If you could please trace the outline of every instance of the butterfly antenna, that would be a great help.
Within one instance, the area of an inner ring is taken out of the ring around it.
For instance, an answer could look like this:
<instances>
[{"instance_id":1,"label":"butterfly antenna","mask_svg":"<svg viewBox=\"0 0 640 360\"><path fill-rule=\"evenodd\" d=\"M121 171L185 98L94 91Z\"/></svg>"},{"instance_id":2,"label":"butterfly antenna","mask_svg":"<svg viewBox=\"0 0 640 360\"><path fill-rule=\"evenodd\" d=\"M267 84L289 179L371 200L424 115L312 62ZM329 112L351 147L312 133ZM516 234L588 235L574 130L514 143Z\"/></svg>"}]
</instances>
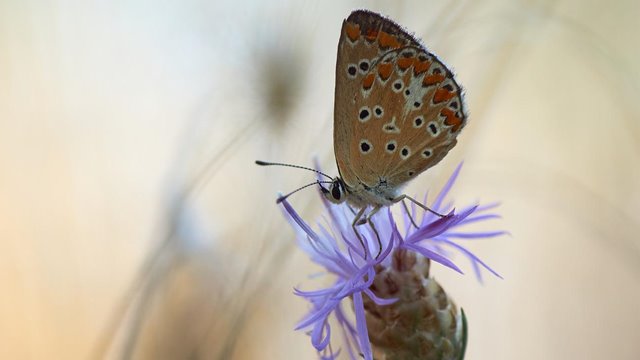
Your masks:
<instances>
[{"instance_id":1,"label":"butterfly antenna","mask_svg":"<svg viewBox=\"0 0 640 360\"><path fill-rule=\"evenodd\" d=\"M281 196L277 199L276 203L280 203L286 199L293 194L297 192L310 186L318 184L318 185L326 183L332 183L332 181L315 181L317 182L310 183L303 186L283 196Z\"/></svg>"},{"instance_id":2,"label":"butterfly antenna","mask_svg":"<svg viewBox=\"0 0 640 360\"><path fill-rule=\"evenodd\" d=\"M332 180L333 180L333 178L326 174L318 170L302 166L289 164L281 163L267 162L259 160L254 161L257 165L264 166L282 166L296 168L303 169L317 173L326 177Z\"/></svg>"}]
</instances>

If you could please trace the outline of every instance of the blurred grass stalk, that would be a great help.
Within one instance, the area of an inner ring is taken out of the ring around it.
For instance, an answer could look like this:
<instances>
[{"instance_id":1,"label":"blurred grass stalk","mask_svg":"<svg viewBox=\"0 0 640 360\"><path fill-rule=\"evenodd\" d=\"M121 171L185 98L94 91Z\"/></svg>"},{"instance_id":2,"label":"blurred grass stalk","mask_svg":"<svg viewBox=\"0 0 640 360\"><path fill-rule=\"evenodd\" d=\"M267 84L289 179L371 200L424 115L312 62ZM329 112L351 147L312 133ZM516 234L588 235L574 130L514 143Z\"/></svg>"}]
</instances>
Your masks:
<instances>
[{"instance_id":1,"label":"blurred grass stalk","mask_svg":"<svg viewBox=\"0 0 640 360\"><path fill-rule=\"evenodd\" d=\"M159 227L166 235L149 254L98 341L92 358L114 357L118 358L173 359L227 359L232 357L239 337L254 306L271 282L264 277L277 275L292 247L272 224L254 223L224 235L224 242L240 242L244 239L255 239L255 251L249 254L225 253L219 241L210 239L211 234L202 234L196 219L202 216L194 213L198 195L214 184L224 161L236 161L233 150L244 145L259 132L266 131L267 135L276 139L281 135L301 94L305 77L303 70L300 48L292 45L293 38L272 33L281 29L268 28L259 34L261 38L253 41L246 62L259 65L247 73L240 71L255 88L242 88L257 97L257 119L248 121L245 126L236 126L227 143L220 146L193 179L175 190L174 201L168 205L166 220ZM192 141L187 141L178 163L193 163L193 159L187 159L194 150ZM203 141L207 141L206 135L197 134ZM215 123L224 119L206 119ZM273 212L276 206L270 203Z\"/></svg>"}]
</instances>

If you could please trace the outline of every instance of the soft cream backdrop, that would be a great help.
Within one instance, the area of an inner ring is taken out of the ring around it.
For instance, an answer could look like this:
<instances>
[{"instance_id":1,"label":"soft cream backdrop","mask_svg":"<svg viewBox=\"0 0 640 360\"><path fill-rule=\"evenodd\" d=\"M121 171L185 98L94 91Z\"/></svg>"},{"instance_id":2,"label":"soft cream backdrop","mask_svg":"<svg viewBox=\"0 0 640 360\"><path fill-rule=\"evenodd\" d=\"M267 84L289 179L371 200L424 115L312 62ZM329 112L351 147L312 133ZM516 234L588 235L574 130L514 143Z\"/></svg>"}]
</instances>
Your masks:
<instances>
[{"instance_id":1,"label":"soft cream backdrop","mask_svg":"<svg viewBox=\"0 0 640 360\"><path fill-rule=\"evenodd\" d=\"M315 359L307 337L291 330L307 305L292 295L292 286L315 286L306 276L318 270L292 246L292 233L273 202L276 192L292 189L313 177L288 169L258 168L251 163L256 158L308 164L316 154L330 173L335 173L331 143L332 99L336 43L342 19L354 8L366 7L386 14L421 36L428 47L453 66L466 90L471 119L456 149L439 165L406 188L412 194L441 184L458 162L466 161L454 195L459 202L501 200L504 219L495 223L513 235L476 244L472 248L506 278L478 284L472 276L461 276L436 268L434 274L470 316L469 359L637 359L639 355L640 285L640 80L639 3L635 1L405 1L391 2L127 1L2 1L0 7L0 359L126 358ZM291 199L310 222L319 214L315 192L307 190Z\"/></svg>"}]
</instances>

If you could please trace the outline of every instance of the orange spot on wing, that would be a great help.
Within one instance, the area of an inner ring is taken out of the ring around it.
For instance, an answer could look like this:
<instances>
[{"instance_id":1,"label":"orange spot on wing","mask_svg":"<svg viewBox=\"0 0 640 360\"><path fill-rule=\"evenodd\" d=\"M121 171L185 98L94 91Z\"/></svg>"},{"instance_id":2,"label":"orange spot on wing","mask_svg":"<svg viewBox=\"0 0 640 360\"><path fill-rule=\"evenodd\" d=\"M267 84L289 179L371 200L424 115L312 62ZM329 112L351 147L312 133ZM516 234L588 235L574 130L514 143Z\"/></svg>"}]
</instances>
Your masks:
<instances>
[{"instance_id":1,"label":"orange spot on wing","mask_svg":"<svg viewBox=\"0 0 640 360\"><path fill-rule=\"evenodd\" d=\"M437 89L435 93L433 98L433 102L436 104L450 99L454 97L455 93L454 92L450 92L444 89Z\"/></svg>"},{"instance_id":2,"label":"orange spot on wing","mask_svg":"<svg viewBox=\"0 0 640 360\"><path fill-rule=\"evenodd\" d=\"M400 43L394 36L383 31L381 31L378 39L380 47L385 49L390 48L394 49L399 48L401 44Z\"/></svg>"},{"instance_id":3,"label":"orange spot on wing","mask_svg":"<svg viewBox=\"0 0 640 360\"><path fill-rule=\"evenodd\" d=\"M370 89L372 87L374 80L375 77L373 73L369 73L363 80L363 88L366 90Z\"/></svg>"},{"instance_id":4,"label":"orange spot on wing","mask_svg":"<svg viewBox=\"0 0 640 360\"><path fill-rule=\"evenodd\" d=\"M346 23L345 26L345 30L347 35L349 39L353 42L357 41L360 35L360 27L358 24Z\"/></svg>"},{"instance_id":5,"label":"orange spot on wing","mask_svg":"<svg viewBox=\"0 0 640 360\"><path fill-rule=\"evenodd\" d=\"M378 31L373 29L369 29L366 34L365 37L368 41L373 41L377 39L378 35Z\"/></svg>"},{"instance_id":6,"label":"orange spot on wing","mask_svg":"<svg viewBox=\"0 0 640 360\"><path fill-rule=\"evenodd\" d=\"M452 128L452 132L454 132L458 131L458 130L462 124L462 119L456 117L454 112L451 109L445 108L441 110L440 114L446 118L444 124L448 126L453 126Z\"/></svg>"},{"instance_id":7,"label":"orange spot on wing","mask_svg":"<svg viewBox=\"0 0 640 360\"><path fill-rule=\"evenodd\" d=\"M423 86L428 86L440 83L441 82L445 79L445 76L441 74L432 74L434 75L429 75L424 77L423 82Z\"/></svg>"},{"instance_id":8,"label":"orange spot on wing","mask_svg":"<svg viewBox=\"0 0 640 360\"><path fill-rule=\"evenodd\" d=\"M392 72L393 67L391 63L383 63L379 65L378 66L378 73L382 80L386 81L390 76Z\"/></svg>"},{"instance_id":9,"label":"orange spot on wing","mask_svg":"<svg viewBox=\"0 0 640 360\"><path fill-rule=\"evenodd\" d=\"M410 58L399 58L397 61L398 67L403 71L407 69L411 66L412 66L416 59L412 57Z\"/></svg>"},{"instance_id":10,"label":"orange spot on wing","mask_svg":"<svg viewBox=\"0 0 640 360\"><path fill-rule=\"evenodd\" d=\"M419 62L421 61L416 61L414 65L414 73L416 76L428 70L431 64L428 60L427 61Z\"/></svg>"}]
</instances>

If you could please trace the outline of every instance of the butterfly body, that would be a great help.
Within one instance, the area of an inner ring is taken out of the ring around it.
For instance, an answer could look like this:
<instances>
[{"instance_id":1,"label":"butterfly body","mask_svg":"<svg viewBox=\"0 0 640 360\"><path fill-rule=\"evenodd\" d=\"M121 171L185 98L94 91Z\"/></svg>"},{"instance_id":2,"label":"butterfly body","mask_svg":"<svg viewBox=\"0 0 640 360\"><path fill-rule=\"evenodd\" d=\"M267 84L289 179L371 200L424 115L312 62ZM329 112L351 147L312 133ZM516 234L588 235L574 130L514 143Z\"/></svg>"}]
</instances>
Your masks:
<instances>
[{"instance_id":1,"label":"butterfly body","mask_svg":"<svg viewBox=\"0 0 640 360\"><path fill-rule=\"evenodd\" d=\"M258 165L285 165L314 171L329 179L316 181L326 199L337 204L346 202L358 208L351 226L365 249L367 248L356 226L368 222L376 235L380 252L382 243L370 217L382 208L406 199L411 200L426 211L442 216L408 196L400 193L400 189L409 181L436 164L456 145L457 137L467 122L461 88L448 68L416 39L392 20L367 10L356 10L343 22L337 51L334 115L334 150L339 176L332 178L318 170L290 165L257 161ZM279 202L296 192L312 184L308 184L280 198ZM322 184L330 184L328 189Z\"/></svg>"}]
</instances>

